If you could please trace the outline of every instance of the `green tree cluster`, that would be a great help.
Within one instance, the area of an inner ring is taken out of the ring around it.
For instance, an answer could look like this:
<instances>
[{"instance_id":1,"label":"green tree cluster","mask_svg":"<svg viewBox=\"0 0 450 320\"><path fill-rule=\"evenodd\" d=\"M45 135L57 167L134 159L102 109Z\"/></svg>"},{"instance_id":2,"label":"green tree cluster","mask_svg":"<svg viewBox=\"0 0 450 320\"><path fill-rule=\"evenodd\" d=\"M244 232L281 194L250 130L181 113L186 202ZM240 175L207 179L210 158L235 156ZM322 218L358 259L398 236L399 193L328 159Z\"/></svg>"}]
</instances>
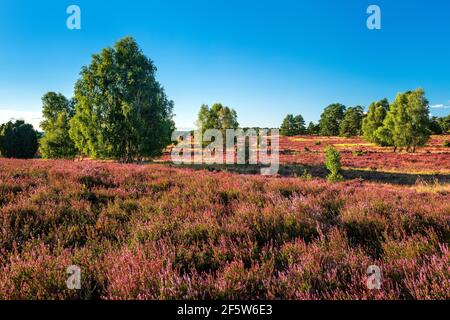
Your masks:
<instances>
[{"instance_id":1,"label":"green tree cluster","mask_svg":"<svg viewBox=\"0 0 450 320\"><path fill-rule=\"evenodd\" d=\"M280 134L286 136L291 136L300 135L306 133L305 123L304 118L300 115L295 116L291 114L288 114L284 119L281 125L280 130Z\"/></svg>"},{"instance_id":2,"label":"green tree cluster","mask_svg":"<svg viewBox=\"0 0 450 320\"><path fill-rule=\"evenodd\" d=\"M72 158L76 156L77 150L74 143L69 135L69 131L70 127L69 122L74 114L74 105L75 101L70 101L63 94L52 92L48 92L42 97L43 109L43 120L40 125L44 132L43 136L40 140L40 153L43 158Z\"/></svg>"},{"instance_id":3,"label":"green tree cluster","mask_svg":"<svg viewBox=\"0 0 450 320\"><path fill-rule=\"evenodd\" d=\"M200 108L197 121L197 126L202 127L203 131L207 129L217 129L225 132L226 129L237 129L239 125L237 118L237 114L235 110L223 105L219 103L215 103L209 109L209 106L204 104Z\"/></svg>"},{"instance_id":4,"label":"green tree cluster","mask_svg":"<svg viewBox=\"0 0 450 320\"><path fill-rule=\"evenodd\" d=\"M433 134L440 134L444 133L446 134L450 133L450 115L443 117L432 117L430 120L430 129Z\"/></svg>"},{"instance_id":5,"label":"green tree cluster","mask_svg":"<svg viewBox=\"0 0 450 320\"><path fill-rule=\"evenodd\" d=\"M381 127L377 128L373 134L375 137L373 141L383 146L392 146L410 151L415 152L416 148L426 144L431 134L430 125L428 101L425 97L425 93L421 88L416 90L398 94L394 102L391 104ZM370 133L365 134L370 135Z\"/></svg>"},{"instance_id":6,"label":"green tree cluster","mask_svg":"<svg viewBox=\"0 0 450 320\"><path fill-rule=\"evenodd\" d=\"M9 158L18 158L23 159L32 158L35 156L38 149L38 140L37 133L31 124L28 124L21 120L18 120L14 122L10 121L1 125L0 128L0 152L2 156Z\"/></svg>"},{"instance_id":7,"label":"green tree cluster","mask_svg":"<svg viewBox=\"0 0 450 320\"><path fill-rule=\"evenodd\" d=\"M320 133L320 125L318 124L314 124L313 122L309 122L309 123L306 129L307 134L312 135L316 135Z\"/></svg>"},{"instance_id":8,"label":"green tree cluster","mask_svg":"<svg viewBox=\"0 0 450 320\"><path fill-rule=\"evenodd\" d=\"M342 120L343 120L346 107L340 103L336 103L330 105L324 109L319 122L320 128L320 134L324 136L335 136L339 135L340 131L340 125Z\"/></svg>"},{"instance_id":9,"label":"green tree cluster","mask_svg":"<svg viewBox=\"0 0 450 320\"><path fill-rule=\"evenodd\" d=\"M335 103L326 107L321 115L318 127L320 135L327 136L347 136L345 137L357 136L361 134L362 129L361 129L364 116L364 111L361 106L349 107L349 108L339 103Z\"/></svg>"},{"instance_id":10,"label":"green tree cluster","mask_svg":"<svg viewBox=\"0 0 450 320\"><path fill-rule=\"evenodd\" d=\"M389 109L389 103L386 98L376 102L374 102L369 105L368 111L366 117L364 117L362 124L362 131L364 139L370 142L377 142L376 139L375 133L377 129L383 126L383 123Z\"/></svg>"},{"instance_id":11,"label":"green tree cluster","mask_svg":"<svg viewBox=\"0 0 450 320\"><path fill-rule=\"evenodd\" d=\"M43 96L43 121L41 125L45 135L40 142L40 149L43 156L49 158L72 158L76 153L95 158L112 158L128 162L158 155L171 141L171 134L175 127L173 119L173 102L168 99L163 88L155 78L156 68L151 60L144 55L133 38L127 37L120 40L111 48L106 48L93 56L90 64L82 68L79 79L75 86L75 97L70 101L61 94L50 92Z\"/></svg>"},{"instance_id":12,"label":"green tree cluster","mask_svg":"<svg viewBox=\"0 0 450 320\"><path fill-rule=\"evenodd\" d=\"M347 137L357 136L361 135L362 128L362 123L364 115L364 110L360 105L355 107L350 107L345 110L343 118L339 126L339 135Z\"/></svg>"}]
</instances>

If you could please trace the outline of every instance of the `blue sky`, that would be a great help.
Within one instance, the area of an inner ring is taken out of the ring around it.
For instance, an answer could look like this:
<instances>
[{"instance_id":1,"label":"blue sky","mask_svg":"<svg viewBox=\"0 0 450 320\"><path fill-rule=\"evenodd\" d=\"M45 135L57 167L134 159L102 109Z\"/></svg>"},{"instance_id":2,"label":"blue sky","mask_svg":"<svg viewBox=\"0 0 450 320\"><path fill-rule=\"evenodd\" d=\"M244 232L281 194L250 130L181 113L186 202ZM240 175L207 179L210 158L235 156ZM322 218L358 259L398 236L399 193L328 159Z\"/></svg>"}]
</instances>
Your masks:
<instances>
[{"instance_id":1,"label":"blue sky","mask_svg":"<svg viewBox=\"0 0 450 320\"><path fill-rule=\"evenodd\" d=\"M58 91L70 97L81 67L89 63L91 54L127 35L135 37L146 55L152 59L158 68L157 78L164 86L168 95L175 103L176 123L179 128L192 127L200 105L221 102L237 110L239 123L244 126L278 126L287 113L302 114L307 121L318 119L323 108L330 103L340 102L348 106L359 105L367 106L371 101L386 97L392 101L397 92L421 87L425 89L434 114L442 115L450 113L450 21L450 2L442 0L389 1L381 0L319 0L313 1L289 0L219 0L149 1L129 0L125 1L105 0L0 0L0 123L11 117L23 118L35 124L39 122L42 95L48 91ZM382 30L368 30L366 26L366 9L371 3L381 7ZM82 30L69 30L66 26L66 8L73 3L81 7Z\"/></svg>"}]
</instances>

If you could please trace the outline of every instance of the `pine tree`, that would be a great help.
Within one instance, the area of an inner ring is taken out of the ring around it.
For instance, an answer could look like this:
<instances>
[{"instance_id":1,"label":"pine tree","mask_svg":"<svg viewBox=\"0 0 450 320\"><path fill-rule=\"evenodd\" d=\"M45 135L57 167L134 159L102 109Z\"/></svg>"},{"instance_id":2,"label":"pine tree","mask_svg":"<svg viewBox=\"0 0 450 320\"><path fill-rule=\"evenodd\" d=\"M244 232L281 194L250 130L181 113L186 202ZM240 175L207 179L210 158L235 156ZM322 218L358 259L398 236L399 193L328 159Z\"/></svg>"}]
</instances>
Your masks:
<instances>
[{"instance_id":1,"label":"pine tree","mask_svg":"<svg viewBox=\"0 0 450 320\"><path fill-rule=\"evenodd\" d=\"M326 136L335 136L339 135L340 124L343 118L346 107L341 104L337 103L328 106L324 110L321 116L319 124L320 126L320 134Z\"/></svg>"},{"instance_id":2,"label":"pine tree","mask_svg":"<svg viewBox=\"0 0 450 320\"><path fill-rule=\"evenodd\" d=\"M340 136L350 137L355 136L359 136L361 133L361 129L362 121L364 114L363 109L360 105L355 107L351 107L346 110L342 121L340 124Z\"/></svg>"},{"instance_id":3,"label":"pine tree","mask_svg":"<svg viewBox=\"0 0 450 320\"><path fill-rule=\"evenodd\" d=\"M286 136L293 136L303 134L306 132L305 123L304 119L301 115L293 116L292 114L288 114L284 119L280 127L280 134Z\"/></svg>"},{"instance_id":4,"label":"pine tree","mask_svg":"<svg viewBox=\"0 0 450 320\"><path fill-rule=\"evenodd\" d=\"M319 124L314 124L313 122L309 122L308 126L306 130L307 134L311 135L315 134L319 134L320 130L320 128Z\"/></svg>"}]
</instances>

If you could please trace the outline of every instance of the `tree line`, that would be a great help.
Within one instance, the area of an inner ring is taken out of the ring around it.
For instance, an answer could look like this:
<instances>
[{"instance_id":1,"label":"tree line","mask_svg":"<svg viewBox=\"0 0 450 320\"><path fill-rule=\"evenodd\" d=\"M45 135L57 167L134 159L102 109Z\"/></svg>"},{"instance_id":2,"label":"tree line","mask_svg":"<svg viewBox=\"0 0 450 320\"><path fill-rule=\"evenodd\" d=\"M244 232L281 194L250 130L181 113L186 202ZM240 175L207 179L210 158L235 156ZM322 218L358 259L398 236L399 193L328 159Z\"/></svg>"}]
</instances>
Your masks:
<instances>
[{"instance_id":1,"label":"tree line","mask_svg":"<svg viewBox=\"0 0 450 320\"><path fill-rule=\"evenodd\" d=\"M293 116L295 115L290 114L285 117L280 127L280 133L283 135L289 136L305 134L313 135L314 134L326 136L347 136L345 137L357 136L361 134L361 128L364 115L364 111L361 106L349 107L349 108L339 103L328 105L321 114L320 120L317 124L310 122L306 128L304 118L300 115Z\"/></svg>"},{"instance_id":2,"label":"tree line","mask_svg":"<svg viewBox=\"0 0 450 320\"><path fill-rule=\"evenodd\" d=\"M432 134L450 133L450 115L443 117L430 117L428 101L425 97L425 92L421 88L416 90L399 93L391 104L386 98L370 104L366 114L361 106L347 107L339 103L332 104L325 108L317 125L312 122L306 127L302 116L289 114L284 119L280 127L280 134L288 136L307 134L312 135L316 134L324 136L343 136L347 137L362 136L366 140L381 146L394 146L394 152L398 148L414 152L417 147L424 146Z\"/></svg>"}]
</instances>

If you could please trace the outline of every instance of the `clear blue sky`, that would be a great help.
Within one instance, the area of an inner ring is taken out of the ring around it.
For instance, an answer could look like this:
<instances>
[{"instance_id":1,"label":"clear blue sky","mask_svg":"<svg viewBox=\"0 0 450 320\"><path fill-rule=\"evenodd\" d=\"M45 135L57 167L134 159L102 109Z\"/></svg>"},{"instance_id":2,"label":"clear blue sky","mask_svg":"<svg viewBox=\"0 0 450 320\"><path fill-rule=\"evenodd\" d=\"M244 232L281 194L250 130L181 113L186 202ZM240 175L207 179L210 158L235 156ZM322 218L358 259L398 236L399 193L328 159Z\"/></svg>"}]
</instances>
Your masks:
<instances>
[{"instance_id":1,"label":"clear blue sky","mask_svg":"<svg viewBox=\"0 0 450 320\"><path fill-rule=\"evenodd\" d=\"M153 60L158 68L157 78L164 86L168 95L175 103L176 122L178 127L192 127L200 105L221 102L237 110L240 124L244 126L278 126L286 113L302 114L307 121L318 119L323 107L336 101L349 106L358 105L367 106L371 101L385 97L392 100L397 92L422 87L426 90L434 114L450 114L450 60L450 1L440 0L371 0L312 1L288 0L178 0L142 1L136 0L117 1L111 0L0 0L0 122L13 115L37 123L41 108L40 96L47 91L59 91L70 97L81 66L89 63L91 54L127 35L135 37L145 53ZM382 30L372 32L366 28L366 9L371 4L380 5L382 14ZM82 15L82 30L68 30L66 26L66 8L72 4L80 5Z\"/></svg>"}]
</instances>

